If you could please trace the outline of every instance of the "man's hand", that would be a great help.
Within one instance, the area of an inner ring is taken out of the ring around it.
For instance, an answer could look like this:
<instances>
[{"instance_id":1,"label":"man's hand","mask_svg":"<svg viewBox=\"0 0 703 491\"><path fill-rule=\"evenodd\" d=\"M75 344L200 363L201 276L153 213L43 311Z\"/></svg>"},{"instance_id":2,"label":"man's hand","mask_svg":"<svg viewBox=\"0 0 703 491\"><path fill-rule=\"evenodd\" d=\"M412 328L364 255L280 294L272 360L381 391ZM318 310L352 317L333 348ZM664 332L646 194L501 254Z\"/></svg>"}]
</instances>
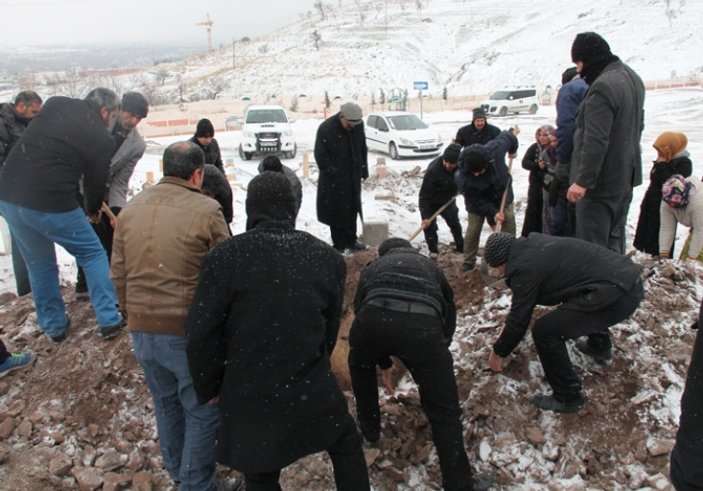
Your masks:
<instances>
[{"instance_id":1,"label":"man's hand","mask_svg":"<svg viewBox=\"0 0 703 491\"><path fill-rule=\"evenodd\" d=\"M538 161L538 166L541 170L545 170L547 169L547 165L544 161L540 161L539 163Z\"/></svg>"},{"instance_id":2,"label":"man's hand","mask_svg":"<svg viewBox=\"0 0 703 491\"><path fill-rule=\"evenodd\" d=\"M502 372L503 366L503 358L499 357L492 348L491 350L488 363L490 370L496 373Z\"/></svg>"},{"instance_id":3,"label":"man's hand","mask_svg":"<svg viewBox=\"0 0 703 491\"><path fill-rule=\"evenodd\" d=\"M216 396L207 402L208 405L215 405L219 403L220 396L218 395Z\"/></svg>"},{"instance_id":4,"label":"man's hand","mask_svg":"<svg viewBox=\"0 0 703 491\"><path fill-rule=\"evenodd\" d=\"M423 219L421 225L422 229L425 229L429 227L431 223L432 222L428 219Z\"/></svg>"},{"instance_id":5,"label":"man's hand","mask_svg":"<svg viewBox=\"0 0 703 491\"><path fill-rule=\"evenodd\" d=\"M387 392L392 396L395 392L396 387L393 381L393 376L395 372L395 366L391 365L389 368L382 370L382 380Z\"/></svg>"},{"instance_id":6,"label":"man's hand","mask_svg":"<svg viewBox=\"0 0 703 491\"><path fill-rule=\"evenodd\" d=\"M499 212L495 214L494 219L497 225L498 224L502 224L505 220L505 218L504 213L500 212Z\"/></svg>"},{"instance_id":7,"label":"man's hand","mask_svg":"<svg viewBox=\"0 0 703 491\"><path fill-rule=\"evenodd\" d=\"M99 210L97 213L92 215L88 215L88 221L93 224L97 224L100 223L102 214Z\"/></svg>"},{"instance_id":8,"label":"man's hand","mask_svg":"<svg viewBox=\"0 0 703 491\"><path fill-rule=\"evenodd\" d=\"M567 197L568 201L575 204L579 201L585 196L587 189L581 186L574 182L569 188L567 192Z\"/></svg>"}]
</instances>

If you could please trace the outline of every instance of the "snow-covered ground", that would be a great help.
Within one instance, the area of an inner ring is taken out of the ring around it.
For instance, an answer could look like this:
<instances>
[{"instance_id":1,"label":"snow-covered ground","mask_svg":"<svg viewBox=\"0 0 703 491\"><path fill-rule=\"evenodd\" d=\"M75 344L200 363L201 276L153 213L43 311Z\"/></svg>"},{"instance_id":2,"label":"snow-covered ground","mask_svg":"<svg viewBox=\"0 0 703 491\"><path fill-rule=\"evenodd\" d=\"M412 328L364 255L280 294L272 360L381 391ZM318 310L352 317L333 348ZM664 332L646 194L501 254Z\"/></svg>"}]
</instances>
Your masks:
<instances>
[{"instance_id":1,"label":"snow-covered ground","mask_svg":"<svg viewBox=\"0 0 703 491\"><path fill-rule=\"evenodd\" d=\"M703 119L703 88L649 90L646 95L645 130L642 138L643 158L643 173L646 179L656 153L652 147L653 142L662 131L680 131L687 135L695 176L703 177L703 168L699 160L703 153L703 127L699 124ZM409 237L418 229L420 219L417 203L417 188L411 186L389 190L396 195L394 200L374 199L383 185L381 181L378 186L366 187L363 192L363 208L366 221L388 221L390 236ZM313 150L316 131L322 119L307 119L293 122L293 132L299 148L295 159L284 159L283 163L296 171L303 181L304 197L297 223L298 228L305 230L330 243L329 228L317 221L315 205L317 175L313 165L310 179L302 179L302 161L304 152L308 152L310 161L314 161ZM217 132L216 137L220 145L227 174L234 183L234 219L232 230L234 234L244 232L246 187L250 179L257 175L258 158L248 161L240 159L237 151L241 137L241 131ZM514 126L520 127L518 158L513 162L514 190L517 202L526 200L528 174L520 165L525 150L533 143L536 129L543 124L554 124L555 118L554 106L543 106L537 114L491 118L490 122L504 129ZM189 135L149 139L146 153L135 169L130 186L133 194L139 193L149 173L153 174L155 181L160 177L159 164L164 149L172 142L187 139ZM471 120L471 110L425 113L424 119L439 131L445 144L450 142L459 127ZM419 165L424 170L430 159L417 159L391 160L389 156L370 152L368 156L370 174L374 175L377 158L385 158L386 166L392 174L408 171ZM631 244L639 212L639 204L646 189L646 183L635 189L628 221L628 244ZM9 258L3 254L0 258L0 291L12 290L14 286ZM62 281L72 283L75 277L75 267L73 259L59 248ZM424 241L421 233L413 242L424 248ZM466 219L463 200L459 199L462 221ZM440 239L448 232L440 220ZM521 212L517 217L519 231L522 220ZM679 236L688 232L679 227ZM486 227L483 238L487 238L489 231ZM359 221L359 232L363 228Z\"/></svg>"}]
</instances>

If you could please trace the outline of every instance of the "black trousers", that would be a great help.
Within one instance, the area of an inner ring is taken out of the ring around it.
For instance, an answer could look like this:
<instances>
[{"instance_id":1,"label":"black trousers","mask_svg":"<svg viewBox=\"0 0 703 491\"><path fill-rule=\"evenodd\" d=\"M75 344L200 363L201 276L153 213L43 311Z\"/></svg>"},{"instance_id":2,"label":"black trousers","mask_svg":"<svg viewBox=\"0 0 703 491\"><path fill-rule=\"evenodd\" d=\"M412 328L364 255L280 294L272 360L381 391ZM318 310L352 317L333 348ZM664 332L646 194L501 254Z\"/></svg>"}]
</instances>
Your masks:
<instances>
[{"instance_id":1,"label":"black trousers","mask_svg":"<svg viewBox=\"0 0 703 491\"><path fill-rule=\"evenodd\" d=\"M380 430L380 416L376 367L377 360L393 355L398 357L407 367L418 386L422 406L429 420L443 478L443 488L448 491L472 489L472 478L467 455L465 450L462 423L452 357L448 348L449 340L444 337L441 318L435 316L396 312L367 304L358 312L351 329L349 363L353 390L357 405L357 415L362 426L376 432Z\"/></svg>"},{"instance_id":2,"label":"black trousers","mask_svg":"<svg viewBox=\"0 0 703 491\"><path fill-rule=\"evenodd\" d=\"M536 321L532 333L535 345L547 379L557 400L570 401L581 397L582 386L571 362L566 345L566 340L588 335L590 345L598 351L608 351L612 347L608 328L628 318L636 309L644 295L643 285L639 280L631 289L614 302L597 311L586 312L573 310L561 306L554 311L545 315Z\"/></svg>"},{"instance_id":3,"label":"black trousers","mask_svg":"<svg viewBox=\"0 0 703 491\"><path fill-rule=\"evenodd\" d=\"M349 417L349 426L347 430L334 445L327 450L333 465L336 488L341 491L368 491L370 487L367 469L359 435L352 421ZM280 470L266 473L245 473L245 487L247 491L281 491L279 482Z\"/></svg>"},{"instance_id":4,"label":"black trousers","mask_svg":"<svg viewBox=\"0 0 703 491\"><path fill-rule=\"evenodd\" d=\"M102 213L101 216L101 220L99 223L91 225L107 253L108 261L109 263L111 260L112 247L114 235L114 231L106 214ZM82 268L78 266L76 285L76 289L79 291L87 292L87 288L86 279ZM116 216L120 213L121 208L115 207L110 208Z\"/></svg>"},{"instance_id":5,"label":"black trousers","mask_svg":"<svg viewBox=\"0 0 703 491\"><path fill-rule=\"evenodd\" d=\"M463 252L463 234L461 225L458 214L458 208L455 203L451 203L440 215L449 227L453 236L457 252ZM423 232L430 252L434 253L438 253L438 231L437 220L434 220ZM431 214L423 219L428 218L437 211L441 207L438 207L430 212Z\"/></svg>"},{"instance_id":6,"label":"black trousers","mask_svg":"<svg viewBox=\"0 0 703 491\"><path fill-rule=\"evenodd\" d=\"M7 349L3 342L0 339L0 363L3 363L9 356L10 358L10 354Z\"/></svg>"},{"instance_id":7,"label":"black trousers","mask_svg":"<svg viewBox=\"0 0 703 491\"><path fill-rule=\"evenodd\" d=\"M342 227L330 226L331 238L335 249L342 251L345 249L350 248L357 240L357 231L356 220L352 226Z\"/></svg>"}]
</instances>

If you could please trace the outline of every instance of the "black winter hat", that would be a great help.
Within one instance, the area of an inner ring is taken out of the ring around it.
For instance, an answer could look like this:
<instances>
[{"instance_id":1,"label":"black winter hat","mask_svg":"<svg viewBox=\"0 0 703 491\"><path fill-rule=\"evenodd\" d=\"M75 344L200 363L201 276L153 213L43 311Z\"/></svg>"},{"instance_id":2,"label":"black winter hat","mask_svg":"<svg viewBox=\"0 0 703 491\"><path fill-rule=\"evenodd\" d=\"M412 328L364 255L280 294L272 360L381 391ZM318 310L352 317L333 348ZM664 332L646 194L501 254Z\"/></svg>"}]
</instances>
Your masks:
<instances>
[{"instance_id":1,"label":"black winter hat","mask_svg":"<svg viewBox=\"0 0 703 491\"><path fill-rule=\"evenodd\" d=\"M452 163L457 163L460 154L461 148L460 144L452 143L446 147L443 153L443 160Z\"/></svg>"},{"instance_id":2,"label":"black winter hat","mask_svg":"<svg viewBox=\"0 0 703 491\"><path fill-rule=\"evenodd\" d=\"M195 136L198 137L209 137L214 136L215 130L214 132L214 127L209 119L204 118L198 121Z\"/></svg>"},{"instance_id":3,"label":"black winter hat","mask_svg":"<svg viewBox=\"0 0 703 491\"><path fill-rule=\"evenodd\" d=\"M282 164L279 158L273 155L269 155L264 158L261 163L261 170L266 171L279 172L279 173L283 172Z\"/></svg>"},{"instance_id":4,"label":"black winter hat","mask_svg":"<svg viewBox=\"0 0 703 491\"><path fill-rule=\"evenodd\" d=\"M595 32L584 32L578 34L574 40L572 45L571 52L572 61L575 63L580 61L585 63L612 55L609 45L605 39Z\"/></svg>"},{"instance_id":5,"label":"black winter hat","mask_svg":"<svg viewBox=\"0 0 703 491\"><path fill-rule=\"evenodd\" d=\"M124 111L129 112L142 118L145 118L148 114L148 102L144 96L137 92L128 92L123 94L121 102L121 110Z\"/></svg>"},{"instance_id":6,"label":"black winter hat","mask_svg":"<svg viewBox=\"0 0 703 491\"><path fill-rule=\"evenodd\" d=\"M246 210L248 214L251 208L276 203L291 203L295 202L290 182L284 175L280 173L267 171L254 177L250 182L247 191L246 204Z\"/></svg>"},{"instance_id":7,"label":"black winter hat","mask_svg":"<svg viewBox=\"0 0 703 491\"><path fill-rule=\"evenodd\" d=\"M473 119L471 120L482 119L486 120L486 115L485 111L481 108L477 108L473 109Z\"/></svg>"},{"instance_id":8,"label":"black winter hat","mask_svg":"<svg viewBox=\"0 0 703 491\"><path fill-rule=\"evenodd\" d=\"M504 233L493 233L487 240L484 251L484 259L489 266L493 267L497 267L507 262L512 244L516 239L512 234Z\"/></svg>"},{"instance_id":9,"label":"black winter hat","mask_svg":"<svg viewBox=\"0 0 703 491\"><path fill-rule=\"evenodd\" d=\"M468 151L463 157L465 166L470 173L479 172L486 168L489 162L488 161L483 154L477 151Z\"/></svg>"},{"instance_id":10,"label":"black winter hat","mask_svg":"<svg viewBox=\"0 0 703 491\"><path fill-rule=\"evenodd\" d=\"M573 80L575 76L579 74L576 67L573 66L568 68L562 73L562 77L561 81L562 85L564 85Z\"/></svg>"},{"instance_id":11,"label":"black winter hat","mask_svg":"<svg viewBox=\"0 0 703 491\"><path fill-rule=\"evenodd\" d=\"M412 249L412 245L408 240L401 238L394 237L386 240L379 246L378 252L379 256L382 256L392 249L399 248L408 248Z\"/></svg>"}]
</instances>

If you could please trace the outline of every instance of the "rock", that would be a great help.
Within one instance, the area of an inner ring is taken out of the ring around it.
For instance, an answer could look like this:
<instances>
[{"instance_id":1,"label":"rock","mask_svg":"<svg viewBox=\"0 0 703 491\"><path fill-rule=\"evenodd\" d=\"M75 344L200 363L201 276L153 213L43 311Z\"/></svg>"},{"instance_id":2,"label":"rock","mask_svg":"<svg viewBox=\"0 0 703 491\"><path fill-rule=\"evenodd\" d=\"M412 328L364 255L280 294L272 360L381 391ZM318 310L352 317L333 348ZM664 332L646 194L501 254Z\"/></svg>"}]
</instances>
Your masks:
<instances>
[{"instance_id":1,"label":"rock","mask_svg":"<svg viewBox=\"0 0 703 491\"><path fill-rule=\"evenodd\" d=\"M658 473L646 479L646 484L654 489L659 490L673 491L674 489L670 481L666 476L661 473Z\"/></svg>"},{"instance_id":2,"label":"rock","mask_svg":"<svg viewBox=\"0 0 703 491\"><path fill-rule=\"evenodd\" d=\"M560 447L552 442L547 442L542 448L542 454L545 459L552 462L556 462L560 455Z\"/></svg>"},{"instance_id":3,"label":"rock","mask_svg":"<svg viewBox=\"0 0 703 491\"><path fill-rule=\"evenodd\" d=\"M531 426L526 429L525 435L529 442L536 446L543 445L546 441L544 435L540 429L533 426Z\"/></svg>"},{"instance_id":4,"label":"rock","mask_svg":"<svg viewBox=\"0 0 703 491\"><path fill-rule=\"evenodd\" d=\"M33 428L32 422L28 420L24 420L18 425L17 430L17 434L22 437L25 438L29 438L31 435Z\"/></svg>"},{"instance_id":5,"label":"rock","mask_svg":"<svg viewBox=\"0 0 703 491\"><path fill-rule=\"evenodd\" d=\"M479 447L479 458L483 461L487 463L492 453L492 449L490 445L486 439L483 439L480 444Z\"/></svg>"},{"instance_id":6,"label":"rock","mask_svg":"<svg viewBox=\"0 0 703 491\"><path fill-rule=\"evenodd\" d=\"M90 436L94 438L98 435L99 431L99 426L96 424L92 423L90 424L89 424L87 429Z\"/></svg>"},{"instance_id":7,"label":"rock","mask_svg":"<svg viewBox=\"0 0 703 491\"><path fill-rule=\"evenodd\" d=\"M113 450L109 450L98 458L95 463L95 466L105 471L112 471L117 469L121 467L125 464L127 460L126 456L123 456Z\"/></svg>"},{"instance_id":8,"label":"rock","mask_svg":"<svg viewBox=\"0 0 703 491\"><path fill-rule=\"evenodd\" d=\"M107 472L104 477L104 482L103 486L102 491L117 491L122 490L127 488L130 483L131 479L130 475L119 474L112 472Z\"/></svg>"},{"instance_id":9,"label":"rock","mask_svg":"<svg viewBox=\"0 0 703 491\"><path fill-rule=\"evenodd\" d=\"M374 464L374 463L379 456L380 454L380 449L374 447L364 452L364 454L367 468L368 467L369 467Z\"/></svg>"},{"instance_id":10,"label":"rock","mask_svg":"<svg viewBox=\"0 0 703 491\"><path fill-rule=\"evenodd\" d=\"M132 479L132 491L152 491L153 487L154 479L153 475L150 472L143 471L135 473Z\"/></svg>"},{"instance_id":11,"label":"rock","mask_svg":"<svg viewBox=\"0 0 703 491\"><path fill-rule=\"evenodd\" d=\"M129 455L129 457L126 466L130 471L134 472L138 471L142 469L144 464L144 460L140 453L138 449L134 449Z\"/></svg>"},{"instance_id":12,"label":"rock","mask_svg":"<svg viewBox=\"0 0 703 491\"><path fill-rule=\"evenodd\" d=\"M638 489L643 487L648 477L649 477L644 470L638 467L634 467L630 469L630 474L629 487L632 489Z\"/></svg>"},{"instance_id":13,"label":"rock","mask_svg":"<svg viewBox=\"0 0 703 491\"><path fill-rule=\"evenodd\" d=\"M643 441L638 441L633 444L633 448L634 450L633 454L635 459L639 462L645 462L647 458L647 447Z\"/></svg>"},{"instance_id":14,"label":"rock","mask_svg":"<svg viewBox=\"0 0 703 491\"><path fill-rule=\"evenodd\" d=\"M10 449L4 445L0 445L0 464L3 464L7 462L10 458Z\"/></svg>"},{"instance_id":15,"label":"rock","mask_svg":"<svg viewBox=\"0 0 703 491\"><path fill-rule=\"evenodd\" d=\"M71 469L73 465L72 460L68 457L64 455L58 455L50 460L49 465L49 472L53 475L60 477L64 477L68 474Z\"/></svg>"},{"instance_id":16,"label":"rock","mask_svg":"<svg viewBox=\"0 0 703 491\"><path fill-rule=\"evenodd\" d=\"M668 455L671 451L674 445L675 441L672 439L653 439L648 439L646 446L647 450L651 455L655 457L663 455Z\"/></svg>"},{"instance_id":17,"label":"rock","mask_svg":"<svg viewBox=\"0 0 703 491\"><path fill-rule=\"evenodd\" d=\"M14 400L9 406L3 413L3 416L16 417L23 412L26 406L25 402L20 400Z\"/></svg>"},{"instance_id":18,"label":"rock","mask_svg":"<svg viewBox=\"0 0 703 491\"><path fill-rule=\"evenodd\" d=\"M9 417L4 419L0 425L0 439L3 440L7 439L14 432L16 425L15 418Z\"/></svg>"},{"instance_id":19,"label":"rock","mask_svg":"<svg viewBox=\"0 0 703 491\"><path fill-rule=\"evenodd\" d=\"M103 483L103 479L100 471L92 467L75 467L71 469L71 474L75 477L80 491L92 491L98 489Z\"/></svg>"},{"instance_id":20,"label":"rock","mask_svg":"<svg viewBox=\"0 0 703 491\"><path fill-rule=\"evenodd\" d=\"M8 383L4 381L0 381L0 396L3 396L7 394L9 390L9 386L10 387Z\"/></svg>"}]
</instances>

